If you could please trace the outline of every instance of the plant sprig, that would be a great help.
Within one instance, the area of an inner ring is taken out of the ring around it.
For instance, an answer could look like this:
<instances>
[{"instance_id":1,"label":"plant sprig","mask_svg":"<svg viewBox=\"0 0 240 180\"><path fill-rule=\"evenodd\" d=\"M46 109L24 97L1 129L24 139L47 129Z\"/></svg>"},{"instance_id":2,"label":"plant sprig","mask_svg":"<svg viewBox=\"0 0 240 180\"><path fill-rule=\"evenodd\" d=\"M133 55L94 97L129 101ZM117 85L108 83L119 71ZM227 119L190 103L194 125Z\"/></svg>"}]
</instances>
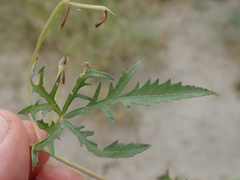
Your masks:
<instances>
[{"instance_id":1,"label":"plant sprig","mask_svg":"<svg viewBox=\"0 0 240 180\"><path fill-rule=\"evenodd\" d=\"M49 93L44 86L44 74L45 66L38 71L39 79L36 84L33 80L38 59L38 52L45 37L51 25L66 4L68 9L65 17L60 27L60 31L64 26L71 8L84 8L88 9L101 10L104 15L104 19L94 24L98 28L107 18L107 12L114 13L104 6L91 5L72 2L69 0L62 0L55 8L50 16L39 37L30 65L28 76L28 82L27 86L28 92L27 100L28 106L19 112L21 114L29 115L31 121L39 141L35 144L29 144L32 148L31 154L32 158L33 170L38 162L38 151L43 151L61 161L97 179L106 180L106 179L87 170L82 168L71 162L61 157L55 153L54 143L56 139L60 139L62 131L66 128L77 137L80 146L85 145L89 151L99 157L116 158L124 158L131 157L148 149L152 145L131 142L127 144L118 143L118 139L103 149L99 149L97 143L87 139L95 133L91 131L84 131L84 126L78 127L70 123L70 119L81 114L86 114L93 117L90 111L94 109L101 109L106 115L110 122L114 123L114 116L107 105L121 103L126 107L130 107L131 103L148 106L151 103L169 102L170 101L188 98L197 97L208 95L216 95L216 93L202 88L191 86L184 86L180 83L172 84L170 80L160 84L158 79L152 83L150 79L141 87L138 82L130 92L122 93L136 71L140 63L139 62L134 65L127 71L124 70L121 76L114 87L113 82L114 78L108 73L93 70L88 62L82 63L86 70L77 77L76 83L69 94L65 103L62 107L57 103L56 98L60 83L64 83L65 72L64 68L68 61L68 58L63 58L60 62L56 80ZM92 85L87 81L92 78L100 80L99 81L94 94L91 96L79 93L81 88ZM102 83L102 79L109 80L109 84L108 93L105 98L99 100L99 95L101 91ZM79 100L83 99L88 101L87 105L82 107L78 107L70 111L68 109L74 99ZM32 105L30 102L30 96L31 92L36 93L46 102L38 101ZM48 135L45 139L41 139L35 127L34 121L36 121L38 127L46 131ZM46 124L44 121L44 117L50 112L50 118ZM42 113L42 118L36 120L36 114L41 111ZM57 114L57 119L53 120L53 113Z\"/></svg>"},{"instance_id":2,"label":"plant sprig","mask_svg":"<svg viewBox=\"0 0 240 180\"><path fill-rule=\"evenodd\" d=\"M60 107L55 100L55 96L60 84L61 72L59 75L50 92L48 93L43 85L44 71L44 66L39 71L39 81L36 85L32 79L34 74L31 70L31 78L32 92L38 93L46 102L44 103L39 103L39 101L33 105L28 106L19 112L21 114L31 114L34 119L39 111L42 111L42 116L44 116L51 111L54 111L58 116L56 123L53 122L49 127L49 123L44 123L42 119L37 121L38 127L48 132L47 138L37 142L32 148L33 169L35 167L38 161L38 151L42 150L45 146L49 147L51 156L55 157L54 141L59 138L64 128L68 129L78 138L80 146L85 145L88 150L97 156L111 158L122 158L131 157L148 149L151 145L138 143L122 144L118 144L117 140L102 150L98 148L96 143L87 139L88 136L92 136L94 133L90 131L81 131L85 126L76 127L67 120L81 114L86 114L92 117L94 116L88 111L95 109L99 109L103 110L110 122L114 123L114 118L112 113L108 106L110 104L116 104L120 102L126 107L130 107L131 103L148 106L151 103L158 103L187 98L209 95L215 95L215 93L206 89L190 86L182 86L181 83L171 84L170 79L164 83L160 84L158 79L153 83L149 80L141 87L139 87L139 83L130 91L124 94L122 92L136 71L139 65L139 62L132 67L127 71L124 71L114 88L112 83L113 77L106 73L93 70L89 64L90 63L84 63L85 71L77 77L76 83L69 95L62 109ZM103 100L97 100L101 89L101 79L92 97L78 93L81 88L91 85L86 81L91 78L104 79L110 80L108 95ZM87 105L68 112L67 111L72 102L76 98L90 101ZM32 68L33 72L36 68Z\"/></svg>"}]
</instances>

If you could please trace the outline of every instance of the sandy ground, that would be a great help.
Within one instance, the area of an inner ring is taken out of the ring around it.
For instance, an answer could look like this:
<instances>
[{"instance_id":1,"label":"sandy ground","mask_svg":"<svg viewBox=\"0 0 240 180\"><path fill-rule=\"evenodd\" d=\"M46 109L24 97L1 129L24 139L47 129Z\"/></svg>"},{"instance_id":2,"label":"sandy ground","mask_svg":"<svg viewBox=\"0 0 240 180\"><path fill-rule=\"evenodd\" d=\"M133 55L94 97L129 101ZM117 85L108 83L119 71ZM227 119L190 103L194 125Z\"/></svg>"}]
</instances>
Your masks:
<instances>
[{"instance_id":1,"label":"sandy ground","mask_svg":"<svg viewBox=\"0 0 240 180\"><path fill-rule=\"evenodd\" d=\"M93 120L87 119L80 122L75 121L78 125L85 124L87 129L96 131L96 137L92 138L98 142L101 148L117 139L125 143L137 141L153 145L149 150L132 158L115 160L96 157L83 148L79 149L79 145L76 139L64 130L61 143L56 142L57 153L112 180L154 180L168 169L172 177L178 176L180 180L222 180L231 180L240 177L240 109L240 97L236 85L239 81L240 60L238 56L234 56L224 42L221 31L228 16L236 7L240 7L239 0L223 1L202 1L202 3L189 6L182 4L173 7L169 6L155 22L156 31L163 32L172 31L167 41L167 49L163 59L165 67L157 72L149 71L142 73L138 72L137 77L142 76L142 80L151 77L154 81L157 77L163 82L170 78L175 82L182 81L184 85L194 85L206 88L217 92L220 96L210 96L154 105L147 107L134 107L132 112L138 115L129 124L119 123L115 126L109 123L93 123ZM26 97L26 88L22 86L25 82L26 74L22 73L13 76L11 72L19 72L19 66L24 73L27 68L26 59L31 57L27 54L21 53L17 56L9 54L0 54L1 70L0 78L2 87L0 93L1 100L0 104L1 108L7 108L15 112L19 111L19 105L24 106ZM239 32L233 39L240 43ZM142 66L150 62L142 60ZM16 60L10 64L8 59ZM83 175L86 180L93 179ZM61 164L53 160L57 164Z\"/></svg>"}]
</instances>

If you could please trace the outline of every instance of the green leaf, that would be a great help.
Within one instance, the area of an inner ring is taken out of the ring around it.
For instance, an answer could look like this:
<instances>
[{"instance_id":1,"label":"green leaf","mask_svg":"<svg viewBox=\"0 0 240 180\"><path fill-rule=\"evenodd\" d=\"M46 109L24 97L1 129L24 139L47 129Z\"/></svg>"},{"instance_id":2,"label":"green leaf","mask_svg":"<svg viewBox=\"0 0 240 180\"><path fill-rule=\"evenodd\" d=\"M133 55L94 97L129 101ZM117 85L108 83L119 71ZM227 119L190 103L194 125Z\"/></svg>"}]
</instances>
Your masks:
<instances>
[{"instance_id":1,"label":"green leaf","mask_svg":"<svg viewBox=\"0 0 240 180\"><path fill-rule=\"evenodd\" d=\"M49 127L48 123L44 123L43 120L39 120L38 122L37 120L37 124L39 128L44 130L48 132L48 136L44 139L40 141L33 145L31 152L32 160L33 169L35 169L36 166L38 162L38 157L39 153L37 151L43 150L42 149L46 146L48 146L50 151L51 156L54 157L55 157L54 141L57 139L60 139L60 136L64 128L64 126L60 124L60 125L57 126L56 127L54 121Z\"/></svg>"},{"instance_id":2,"label":"green leaf","mask_svg":"<svg viewBox=\"0 0 240 180\"><path fill-rule=\"evenodd\" d=\"M113 143L101 150L97 147L97 144L85 138L88 136L94 135L93 134L93 132L87 131L80 131L83 127L84 126L78 127L76 127L67 121L65 120L61 122L65 126L77 137L81 146L84 144L88 150L97 156L101 157L114 158L124 158L131 157L146 150L151 146L147 144L134 143L126 144L128 145L122 144L118 144L118 141L113 142Z\"/></svg>"},{"instance_id":3,"label":"green leaf","mask_svg":"<svg viewBox=\"0 0 240 180\"><path fill-rule=\"evenodd\" d=\"M196 97L208 95L215 95L217 94L213 92L206 89L201 88L187 85L188 86L182 86L181 82L175 84L171 84L171 81L169 80L162 84L159 84L159 79L158 79L153 83L151 85L151 81L149 79L140 89L139 86L139 82L136 86L132 91L123 95L119 97L119 101L123 103L125 107L130 107L130 103L134 103L136 104L148 106L150 103L154 103L167 102L174 100L178 100L188 98Z\"/></svg>"},{"instance_id":4,"label":"green leaf","mask_svg":"<svg viewBox=\"0 0 240 180\"><path fill-rule=\"evenodd\" d=\"M168 171L163 175L162 175L157 179L162 180L174 180L170 178L169 171ZM178 178L174 179L177 180L177 179Z\"/></svg>"},{"instance_id":5,"label":"green leaf","mask_svg":"<svg viewBox=\"0 0 240 180\"><path fill-rule=\"evenodd\" d=\"M60 80L61 75L59 75L50 93L47 92L44 87L43 82L43 78L44 68L46 67L42 67L39 71L39 75L40 75L39 79L39 83L37 84L34 83L32 79L31 78L32 91L37 93L42 97L52 106L54 111L59 114L61 114L61 111L56 102L54 98L55 98L55 95L59 86Z\"/></svg>"},{"instance_id":6,"label":"green leaf","mask_svg":"<svg viewBox=\"0 0 240 180\"><path fill-rule=\"evenodd\" d=\"M32 164L32 170L34 170L36 166L37 166L39 153L36 151L35 152L34 146L34 144L31 150Z\"/></svg>"},{"instance_id":7,"label":"green leaf","mask_svg":"<svg viewBox=\"0 0 240 180\"><path fill-rule=\"evenodd\" d=\"M86 72L85 71L85 76L91 78L89 77L94 78L101 78L105 79L114 80L113 76L110 75L110 74L103 72L92 70L88 65Z\"/></svg>"},{"instance_id":8,"label":"green leaf","mask_svg":"<svg viewBox=\"0 0 240 180\"><path fill-rule=\"evenodd\" d=\"M113 80L113 77L107 73L96 71L92 70L90 66L87 63L86 68L86 69L84 73L79 75L79 76L75 85L73 89L68 96L68 97L63 107L62 112L64 114L65 114L67 110L71 103L76 97L84 99L84 100L95 101L96 96L98 97L99 92L101 87L101 83L97 89L93 98L91 98L87 96L80 94L78 94L79 89L83 87L91 84L85 82L90 78L101 78L106 79ZM91 114L88 112L83 112L86 114Z\"/></svg>"},{"instance_id":9,"label":"green leaf","mask_svg":"<svg viewBox=\"0 0 240 180\"><path fill-rule=\"evenodd\" d=\"M126 72L125 69L122 75L116 85L114 89L112 83L111 83L109 87L109 91L107 96L109 99L113 97L113 98L119 96L122 91L130 80L131 79L133 75L136 71L140 63L140 62L137 63Z\"/></svg>"},{"instance_id":10,"label":"green leaf","mask_svg":"<svg viewBox=\"0 0 240 180\"><path fill-rule=\"evenodd\" d=\"M146 150L152 146L147 144L133 143L133 142L126 145L124 144L118 144L118 141L116 141L114 142L108 146L104 148L104 151L109 152L111 153L111 157L117 158L120 157L131 157Z\"/></svg>"},{"instance_id":11,"label":"green leaf","mask_svg":"<svg viewBox=\"0 0 240 180\"><path fill-rule=\"evenodd\" d=\"M43 150L42 149L46 146L48 146L51 154L54 158L55 155L54 144L55 139L60 139L60 136L62 132L65 127L67 128L78 138L80 146L81 146L85 145L88 150L97 156L101 157L114 158L124 158L131 157L146 150L151 146L147 144L134 143L130 143L126 145L124 144L118 144L118 141L113 142L113 143L101 150L98 148L96 143L91 141L87 139L88 136L92 136L94 133L91 131L83 131L81 130L85 127L83 126L77 127L73 125L69 122L65 120L61 120L59 125L56 126L54 122L49 127L48 123L44 123L43 120L39 120L38 122L37 120L37 125L42 129L48 132L48 136L44 139L36 143L32 148L32 152L33 164L36 165L38 161L38 155L37 151Z\"/></svg>"},{"instance_id":12,"label":"green leaf","mask_svg":"<svg viewBox=\"0 0 240 180\"><path fill-rule=\"evenodd\" d=\"M128 70L130 71L124 71L122 75L114 88L112 82L110 82L109 91L106 98L100 101L94 100L90 101L88 105L84 107L78 108L67 113L64 118L68 119L81 114L87 114L90 110L95 109L102 109L105 113L110 121L114 122L112 114L107 106L110 104L115 104L121 102L126 107L130 107L131 103L148 106L151 103L169 102L169 101L182 99L202 96L209 95L216 95L216 93L202 88L191 86L182 86L182 83L171 84L171 81L169 80L164 83L160 84L158 79L153 83L149 80L140 88L138 82L134 89L127 93L121 94L123 90L137 69L140 63L136 63L133 67ZM98 97L99 90L94 94Z\"/></svg>"},{"instance_id":13,"label":"green leaf","mask_svg":"<svg viewBox=\"0 0 240 180\"><path fill-rule=\"evenodd\" d=\"M56 93L59 86L61 74L58 77L50 93L48 93L44 87L43 82L44 67L42 67L39 71L39 75L40 75L38 84L35 84L32 79L34 74L34 67L32 71L31 72L31 78L32 92L36 92L37 93L47 101L47 103L45 103L39 104L39 100L35 105L30 105L19 112L19 114L23 114L27 115L30 112L35 120L36 113L40 111L42 111L42 115L44 116L49 112L52 110L56 112L59 116L61 115L61 111L54 98Z\"/></svg>"},{"instance_id":14,"label":"green leaf","mask_svg":"<svg viewBox=\"0 0 240 180\"><path fill-rule=\"evenodd\" d=\"M101 82L98 86L94 95L94 98L95 100L90 101L88 105L84 107L76 109L70 112L65 115L65 119L67 119L71 118L80 114L87 114L88 111L94 109L100 109L104 110L104 111L111 122L114 122L114 120L111 112L110 114L107 105L110 104L115 104L119 102L119 101L112 103L108 100L113 99L115 99L116 96L117 98L127 84L137 69L140 63L141 62L138 62L126 72L124 69L123 75L120 78L114 89L113 86L112 82L110 83L109 90L107 97L105 99L101 101L97 101L97 98L99 94L101 86Z\"/></svg>"},{"instance_id":15,"label":"green leaf","mask_svg":"<svg viewBox=\"0 0 240 180\"><path fill-rule=\"evenodd\" d=\"M48 132L48 136L44 139L38 142L34 145L34 150L39 151L45 147L46 146L48 146L50 151L50 153L54 158L55 156L54 143L55 139L60 139L60 136L64 128L64 126L65 125L61 124L57 126L56 127L54 121L49 127L48 123L44 123L43 120L40 120L36 122L39 127L40 128Z\"/></svg>"},{"instance_id":16,"label":"green leaf","mask_svg":"<svg viewBox=\"0 0 240 180\"><path fill-rule=\"evenodd\" d=\"M178 178L172 179L170 177L169 172L168 170L165 174L159 177L158 176L158 180L178 180ZM186 178L186 180L187 180L187 179Z\"/></svg>"},{"instance_id":17,"label":"green leaf","mask_svg":"<svg viewBox=\"0 0 240 180\"><path fill-rule=\"evenodd\" d=\"M31 105L25 108L18 112L19 114L23 114L26 115L30 113L31 113L33 118L35 119L36 114L37 112L42 110L42 115L43 117L49 112L53 109L51 105L47 103L41 104L40 105L38 100L35 105Z\"/></svg>"}]
</instances>

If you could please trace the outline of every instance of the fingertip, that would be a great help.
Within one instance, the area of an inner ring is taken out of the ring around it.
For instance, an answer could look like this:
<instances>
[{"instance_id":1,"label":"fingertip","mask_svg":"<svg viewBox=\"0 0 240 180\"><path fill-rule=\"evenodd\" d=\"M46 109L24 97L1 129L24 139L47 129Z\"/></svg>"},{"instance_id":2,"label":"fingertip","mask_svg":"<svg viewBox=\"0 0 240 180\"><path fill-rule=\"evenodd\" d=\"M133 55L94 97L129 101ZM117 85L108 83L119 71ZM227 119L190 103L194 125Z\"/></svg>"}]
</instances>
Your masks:
<instances>
[{"instance_id":1,"label":"fingertip","mask_svg":"<svg viewBox=\"0 0 240 180\"><path fill-rule=\"evenodd\" d=\"M22 177L26 179L28 178L30 162L29 164L29 144L28 135L26 130L21 120L13 113L7 110L1 109L0 110L0 115L6 122L8 126L8 129L5 137L0 145L0 175L1 179L17 179L20 177Z\"/></svg>"},{"instance_id":2,"label":"fingertip","mask_svg":"<svg viewBox=\"0 0 240 180\"><path fill-rule=\"evenodd\" d=\"M27 120L23 120L23 122L27 131L29 137L29 141L32 143L36 143L38 140L38 138L32 126L32 123L31 122ZM47 132L41 129L35 124L36 127L39 134L41 138L42 139L43 139L47 136Z\"/></svg>"}]
</instances>

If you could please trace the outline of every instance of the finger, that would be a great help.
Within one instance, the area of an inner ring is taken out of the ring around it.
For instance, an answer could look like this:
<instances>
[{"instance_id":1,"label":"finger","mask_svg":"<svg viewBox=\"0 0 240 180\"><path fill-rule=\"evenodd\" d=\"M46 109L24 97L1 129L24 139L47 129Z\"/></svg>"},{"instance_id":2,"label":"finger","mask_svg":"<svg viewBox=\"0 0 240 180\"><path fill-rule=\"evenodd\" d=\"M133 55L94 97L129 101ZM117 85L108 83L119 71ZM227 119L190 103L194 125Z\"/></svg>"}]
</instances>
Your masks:
<instances>
[{"instance_id":1,"label":"finger","mask_svg":"<svg viewBox=\"0 0 240 180\"><path fill-rule=\"evenodd\" d=\"M56 167L49 165L51 164L47 164L39 173L36 177L35 180L41 179L48 180L79 180L83 180L83 179L76 171L71 168L67 167L55 166Z\"/></svg>"},{"instance_id":2,"label":"finger","mask_svg":"<svg viewBox=\"0 0 240 180\"><path fill-rule=\"evenodd\" d=\"M19 118L14 114L11 112L6 110L0 109L0 175L1 179L16 179L23 180L28 179L29 173L30 162L29 153L29 141L27 132L23 124Z\"/></svg>"},{"instance_id":3,"label":"finger","mask_svg":"<svg viewBox=\"0 0 240 180\"><path fill-rule=\"evenodd\" d=\"M39 159L38 163L35 169L32 172L32 160L30 159L30 170L29 179L33 179L37 174L43 168L44 164L48 161L49 157L48 155L40 151L38 152L39 154L38 159ZM23 121L24 124L27 130L29 138L29 142L34 143L36 143L38 139L34 130L30 121ZM47 136L47 132L43 130L39 129L36 125L37 129L37 130L41 138L43 139ZM31 147L30 149L30 156L31 158Z\"/></svg>"},{"instance_id":4,"label":"finger","mask_svg":"<svg viewBox=\"0 0 240 180\"><path fill-rule=\"evenodd\" d=\"M31 143L35 143L39 140L38 139L34 130L30 121L26 120L24 120L22 121L28 133L30 143L31 141ZM38 132L41 138L42 139L43 139L47 136L47 132L39 128L38 127L35 123Z\"/></svg>"}]
</instances>

